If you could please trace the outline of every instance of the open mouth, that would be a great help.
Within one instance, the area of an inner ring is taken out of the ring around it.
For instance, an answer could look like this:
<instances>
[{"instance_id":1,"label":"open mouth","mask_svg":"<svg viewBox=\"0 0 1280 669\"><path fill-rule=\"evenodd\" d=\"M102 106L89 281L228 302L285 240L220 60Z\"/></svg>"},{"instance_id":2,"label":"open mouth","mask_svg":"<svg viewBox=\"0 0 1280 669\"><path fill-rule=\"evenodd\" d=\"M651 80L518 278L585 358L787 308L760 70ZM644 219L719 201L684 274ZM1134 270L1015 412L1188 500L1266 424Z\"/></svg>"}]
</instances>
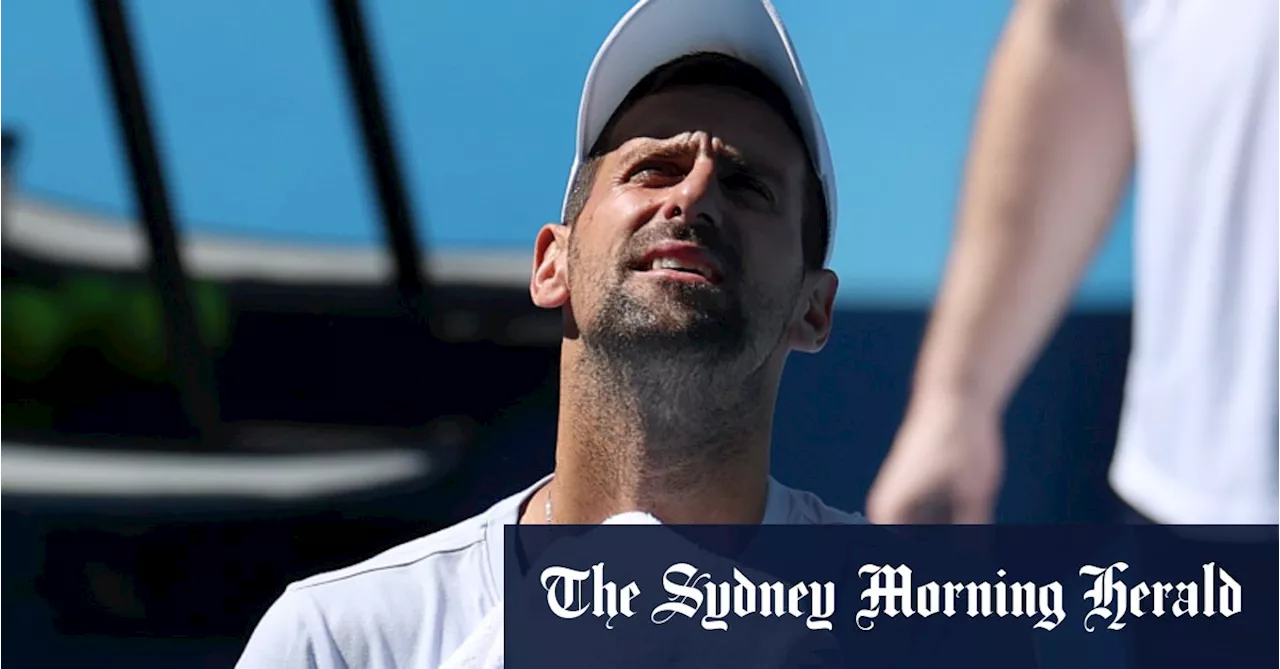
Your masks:
<instances>
[{"instance_id":1,"label":"open mouth","mask_svg":"<svg viewBox=\"0 0 1280 669\"><path fill-rule=\"evenodd\" d=\"M689 283L705 283L714 285L723 282L723 275L718 265L712 256L700 247L684 244L666 245L655 248L646 253L641 260L630 267L634 271L652 275L658 278Z\"/></svg>"}]
</instances>

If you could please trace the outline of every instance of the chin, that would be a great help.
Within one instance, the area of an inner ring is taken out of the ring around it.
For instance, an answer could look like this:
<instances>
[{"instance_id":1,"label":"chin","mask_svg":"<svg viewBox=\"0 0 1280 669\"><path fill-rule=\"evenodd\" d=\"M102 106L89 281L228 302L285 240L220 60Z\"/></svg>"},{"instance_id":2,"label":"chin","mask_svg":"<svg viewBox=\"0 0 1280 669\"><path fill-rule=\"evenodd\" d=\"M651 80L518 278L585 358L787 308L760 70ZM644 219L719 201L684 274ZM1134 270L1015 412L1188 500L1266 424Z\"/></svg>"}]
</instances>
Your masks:
<instances>
[{"instance_id":1,"label":"chin","mask_svg":"<svg viewBox=\"0 0 1280 669\"><path fill-rule=\"evenodd\" d=\"M715 286L670 285L666 282L647 281L642 284L624 284L620 290L613 291L604 299L601 310L592 319L592 330L600 340L644 346L649 345L664 349L673 346L683 349L692 344L695 348L724 338L733 332L740 332L745 322L725 291Z\"/></svg>"},{"instance_id":2,"label":"chin","mask_svg":"<svg viewBox=\"0 0 1280 669\"><path fill-rule=\"evenodd\" d=\"M663 333L675 335L699 330L712 326L718 326L726 320L720 309L707 308L707 305L694 303L684 300L670 300L663 303L653 305L646 311L638 329L648 329L656 334Z\"/></svg>"},{"instance_id":3,"label":"chin","mask_svg":"<svg viewBox=\"0 0 1280 669\"><path fill-rule=\"evenodd\" d=\"M639 308L641 305L653 314L668 316L677 320L713 317L727 310L730 302L728 293L719 286L704 283L700 284L659 281L650 281L648 285L632 287L628 290L630 301Z\"/></svg>"}]
</instances>

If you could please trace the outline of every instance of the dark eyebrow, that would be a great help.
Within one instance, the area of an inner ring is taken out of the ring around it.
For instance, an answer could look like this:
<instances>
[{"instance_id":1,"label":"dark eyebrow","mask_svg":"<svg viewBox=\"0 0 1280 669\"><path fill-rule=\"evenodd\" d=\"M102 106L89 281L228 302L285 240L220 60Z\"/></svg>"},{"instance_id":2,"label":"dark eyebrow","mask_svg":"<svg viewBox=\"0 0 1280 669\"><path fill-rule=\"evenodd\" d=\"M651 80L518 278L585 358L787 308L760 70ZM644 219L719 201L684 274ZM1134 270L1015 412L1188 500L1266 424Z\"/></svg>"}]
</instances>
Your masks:
<instances>
[{"instance_id":1,"label":"dark eyebrow","mask_svg":"<svg viewBox=\"0 0 1280 669\"><path fill-rule=\"evenodd\" d=\"M687 142L667 141L655 147L653 142L644 142L627 150L619 156L619 164L630 165L640 159L669 159L686 158L697 149ZM785 183L780 173L765 165L750 161L735 151L720 151L716 157L717 161L722 161L729 164L737 171L779 187Z\"/></svg>"},{"instance_id":2,"label":"dark eyebrow","mask_svg":"<svg viewBox=\"0 0 1280 669\"><path fill-rule=\"evenodd\" d=\"M630 165L641 159L670 159L685 158L696 151L688 142L663 142L654 147L655 142L647 141L632 147L619 156L619 162L624 165Z\"/></svg>"},{"instance_id":3,"label":"dark eyebrow","mask_svg":"<svg viewBox=\"0 0 1280 669\"><path fill-rule=\"evenodd\" d=\"M739 172L764 181L777 187L781 187L784 183L780 174L773 169L765 165L749 161L736 152L724 152L717 158L730 164Z\"/></svg>"}]
</instances>

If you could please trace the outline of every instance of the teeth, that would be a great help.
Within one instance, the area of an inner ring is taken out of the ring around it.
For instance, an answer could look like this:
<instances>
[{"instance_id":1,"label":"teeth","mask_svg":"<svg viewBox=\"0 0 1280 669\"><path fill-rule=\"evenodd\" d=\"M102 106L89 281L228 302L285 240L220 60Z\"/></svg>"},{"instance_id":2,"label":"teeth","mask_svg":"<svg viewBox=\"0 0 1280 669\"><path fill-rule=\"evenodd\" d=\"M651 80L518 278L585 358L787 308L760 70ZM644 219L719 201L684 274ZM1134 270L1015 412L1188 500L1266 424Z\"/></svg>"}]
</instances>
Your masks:
<instances>
[{"instance_id":1,"label":"teeth","mask_svg":"<svg viewBox=\"0 0 1280 669\"><path fill-rule=\"evenodd\" d=\"M673 258L668 258L667 257L654 259L650 269L667 269L703 274L699 269L683 266L680 262Z\"/></svg>"}]
</instances>

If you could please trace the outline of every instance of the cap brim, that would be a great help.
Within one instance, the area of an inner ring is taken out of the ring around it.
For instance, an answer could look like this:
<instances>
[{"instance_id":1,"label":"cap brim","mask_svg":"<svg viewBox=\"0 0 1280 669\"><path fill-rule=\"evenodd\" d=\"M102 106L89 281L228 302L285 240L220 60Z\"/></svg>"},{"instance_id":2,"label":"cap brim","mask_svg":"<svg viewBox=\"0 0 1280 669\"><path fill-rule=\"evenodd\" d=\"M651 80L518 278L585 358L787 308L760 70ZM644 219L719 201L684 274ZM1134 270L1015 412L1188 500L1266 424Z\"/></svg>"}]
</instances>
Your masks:
<instances>
[{"instance_id":1,"label":"cap brim","mask_svg":"<svg viewBox=\"0 0 1280 669\"><path fill-rule=\"evenodd\" d=\"M790 101L824 190L832 239L835 231L836 215L835 181L825 134L802 70L785 28L769 0L641 0L620 20L599 49L586 78L580 103L575 153L561 213L566 216L573 184L579 169L613 115L635 85L653 70L684 55L707 52L727 55L757 67L780 87ZM828 244L828 258L832 244Z\"/></svg>"}]
</instances>

